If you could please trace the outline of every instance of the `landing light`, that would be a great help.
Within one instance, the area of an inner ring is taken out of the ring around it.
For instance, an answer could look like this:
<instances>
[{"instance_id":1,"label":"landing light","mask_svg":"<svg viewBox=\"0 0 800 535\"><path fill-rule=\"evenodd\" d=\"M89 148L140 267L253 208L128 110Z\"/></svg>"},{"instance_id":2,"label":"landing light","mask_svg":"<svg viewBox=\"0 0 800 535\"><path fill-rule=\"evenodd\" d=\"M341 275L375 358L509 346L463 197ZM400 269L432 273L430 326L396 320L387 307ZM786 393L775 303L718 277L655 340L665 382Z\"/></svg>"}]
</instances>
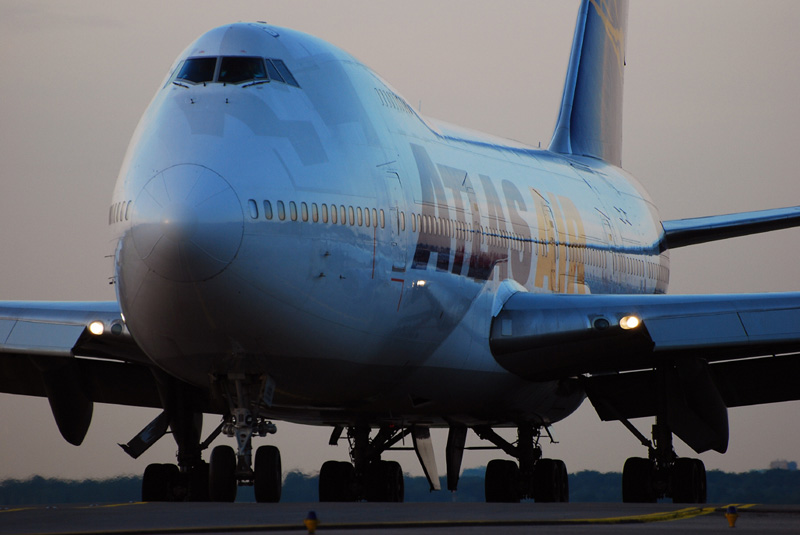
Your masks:
<instances>
[{"instance_id":1,"label":"landing light","mask_svg":"<svg viewBox=\"0 0 800 535\"><path fill-rule=\"evenodd\" d=\"M637 328L641 324L641 319L634 315L624 316L620 321L620 326L622 329L629 330Z\"/></svg>"},{"instance_id":2,"label":"landing light","mask_svg":"<svg viewBox=\"0 0 800 535\"><path fill-rule=\"evenodd\" d=\"M417 281L416 282L416 286L419 287L424 287L426 284L426 280L419 280Z\"/></svg>"},{"instance_id":3,"label":"landing light","mask_svg":"<svg viewBox=\"0 0 800 535\"><path fill-rule=\"evenodd\" d=\"M94 321L90 324L88 328L91 334L98 336L104 333L104 326L103 322L99 321Z\"/></svg>"}]
</instances>

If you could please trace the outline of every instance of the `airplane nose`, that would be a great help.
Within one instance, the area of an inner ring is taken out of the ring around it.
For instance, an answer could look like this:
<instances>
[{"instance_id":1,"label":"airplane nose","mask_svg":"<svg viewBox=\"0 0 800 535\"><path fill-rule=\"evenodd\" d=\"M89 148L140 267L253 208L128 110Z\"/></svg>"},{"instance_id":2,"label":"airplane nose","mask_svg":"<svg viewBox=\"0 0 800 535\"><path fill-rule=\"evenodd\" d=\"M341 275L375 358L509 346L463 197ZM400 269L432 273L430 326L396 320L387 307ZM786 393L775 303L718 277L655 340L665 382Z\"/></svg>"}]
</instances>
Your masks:
<instances>
[{"instance_id":1,"label":"airplane nose","mask_svg":"<svg viewBox=\"0 0 800 535\"><path fill-rule=\"evenodd\" d=\"M237 255L243 237L243 214L240 202L234 190L222 176L206 167L194 164L180 164L163 170L152 177L143 188L135 201L131 234L137 254L154 272L167 279L179 282L192 282L210 279L224 270Z\"/></svg>"}]
</instances>

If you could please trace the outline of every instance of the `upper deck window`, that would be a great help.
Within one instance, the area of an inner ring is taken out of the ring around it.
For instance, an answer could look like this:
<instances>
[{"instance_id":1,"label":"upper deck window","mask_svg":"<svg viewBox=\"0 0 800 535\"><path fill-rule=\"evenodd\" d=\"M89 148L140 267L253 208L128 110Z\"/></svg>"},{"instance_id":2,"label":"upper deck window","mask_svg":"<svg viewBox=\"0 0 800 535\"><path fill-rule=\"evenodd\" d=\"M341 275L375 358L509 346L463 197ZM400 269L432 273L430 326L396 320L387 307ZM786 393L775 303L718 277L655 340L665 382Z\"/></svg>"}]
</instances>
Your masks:
<instances>
[{"instance_id":1,"label":"upper deck window","mask_svg":"<svg viewBox=\"0 0 800 535\"><path fill-rule=\"evenodd\" d=\"M250 57L230 56L222 58L218 80L219 82L236 84L247 81L269 81L265 67L263 58L257 57Z\"/></svg>"},{"instance_id":2,"label":"upper deck window","mask_svg":"<svg viewBox=\"0 0 800 535\"><path fill-rule=\"evenodd\" d=\"M201 58L190 58L185 61L177 75L176 78L194 83L213 82L215 72L217 57L203 57Z\"/></svg>"}]
</instances>

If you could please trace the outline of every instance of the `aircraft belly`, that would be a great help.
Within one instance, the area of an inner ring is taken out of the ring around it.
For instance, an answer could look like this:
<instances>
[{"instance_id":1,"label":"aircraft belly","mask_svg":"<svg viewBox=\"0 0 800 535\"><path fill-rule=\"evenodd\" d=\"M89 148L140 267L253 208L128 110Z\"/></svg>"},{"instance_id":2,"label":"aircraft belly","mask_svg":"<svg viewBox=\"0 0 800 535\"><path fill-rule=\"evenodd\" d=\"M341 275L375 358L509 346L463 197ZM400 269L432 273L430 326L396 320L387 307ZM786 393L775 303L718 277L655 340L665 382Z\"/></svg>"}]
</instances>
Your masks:
<instances>
[{"instance_id":1,"label":"aircraft belly","mask_svg":"<svg viewBox=\"0 0 800 535\"><path fill-rule=\"evenodd\" d=\"M577 381L534 383L521 380L504 373L491 373L424 366L411 369L393 366L359 365L343 362L302 358L293 364L302 363L304 369L312 370L320 376L326 376L328 380L312 385L301 386L293 393L277 388L275 405L266 413L271 417L304 423L326 425L366 420L375 423L401 422L408 423L418 422L440 425L455 421L467 424L489 423L501 425L524 421L548 424L560 421L578 408L586 396Z\"/></svg>"}]
</instances>

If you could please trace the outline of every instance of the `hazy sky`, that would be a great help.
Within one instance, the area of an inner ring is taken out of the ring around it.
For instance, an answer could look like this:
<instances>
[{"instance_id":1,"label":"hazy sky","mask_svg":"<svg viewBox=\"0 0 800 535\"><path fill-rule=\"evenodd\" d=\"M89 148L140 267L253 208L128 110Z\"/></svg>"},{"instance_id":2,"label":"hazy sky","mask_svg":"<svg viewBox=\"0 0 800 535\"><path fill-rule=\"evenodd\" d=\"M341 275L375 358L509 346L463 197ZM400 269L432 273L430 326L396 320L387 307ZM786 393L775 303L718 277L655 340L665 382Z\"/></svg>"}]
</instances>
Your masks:
<instances>
[{"instance_id":1,"label":"hazy sky","mask_svg":"<svg viewBox=\"0 0 800 535\"><path fill-rule=\"evenodd\" d=\"M561 93L578 2L505 1L221 2L183 1L101 1L61 2L0 0L0 299L113 300L107 214L115 178L136 123L176 55L203 31L233 21L262 20L314 34L342 47L375 69L426 115L532 144L549 142ZM660 208L663 220L800 204L797 164L800 138L800 2L696 1L647 2L632 0L629 16L625 89L623 166L641 180ZM96 405L94 420L83 446L71 447L60 437L45 399L0 395L0 479L35 474L76 478L141 473L148 462L173 462L176 445L168 436L137 461L130 460L115 443L127 441L156 415L157 411ZM673 251L671 293L760 292L798 290L798 229ZM729 410L732 441L727 455L702 454L707 468L737 471L764 468L775 458L800 460L798 403ZM576 414L553 428L559 445L545 445L545 455L564 459L569 470L620 471L627 456L643 456L645 451L620 423L601 423L588 401ZM347 459L347 448L327 446L328 430L278 423L278 433L268 440L282 448L284 469L317 470L328 458ZM392 454L409 473L422 474L413 453ZM494 454L466 452L463 467L485 464ZM434 433L440 470L444 474L445 433ZM649 436L651 419L633 422ZM686 446L677 442L678 455L692 454Z\"/></svg>"}]
</instances>

